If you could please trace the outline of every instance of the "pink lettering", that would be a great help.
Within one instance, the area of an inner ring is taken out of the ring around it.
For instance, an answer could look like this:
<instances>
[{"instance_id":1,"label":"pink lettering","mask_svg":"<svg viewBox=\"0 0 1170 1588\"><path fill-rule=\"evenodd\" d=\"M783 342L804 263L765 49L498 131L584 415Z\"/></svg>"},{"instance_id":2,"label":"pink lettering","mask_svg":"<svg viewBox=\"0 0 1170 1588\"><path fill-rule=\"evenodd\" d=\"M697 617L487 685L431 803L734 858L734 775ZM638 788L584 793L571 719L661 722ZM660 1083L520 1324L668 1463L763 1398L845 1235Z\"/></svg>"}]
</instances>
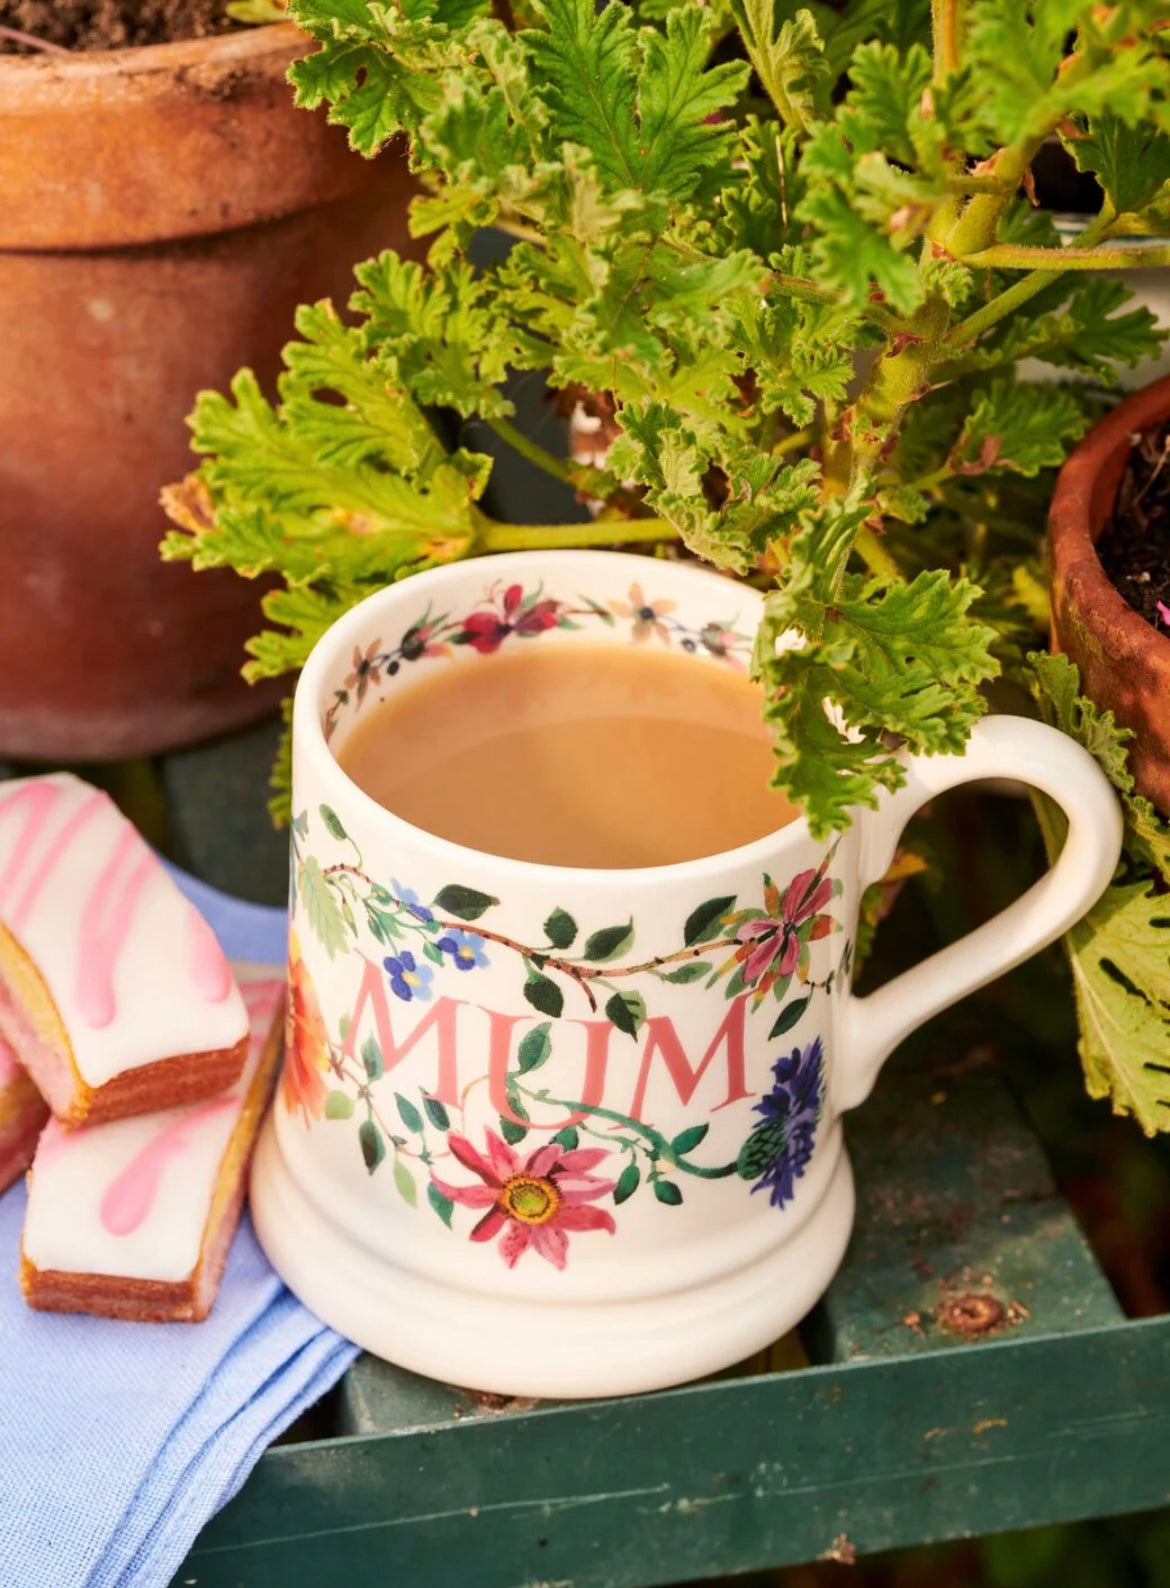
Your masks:
<instances>
[{"instance_id":1,"label":"pink lettering","mask_svg":"<svg viewBox=\"0 0 1170 1588\"><path fill-rule=\"evenodd\" d=\"M692 1067L672 1020L665 1016L650 1017L646 1022L647 1037L630 1112L632 1118L641 1122L654 1056L660 1052L681 1104L688 1105L719 1049L726 1043L728 1086L727 1095L714 1112L752 1095L745 1083L745 1060L744 1055L747 994L733 1001L697 1067Z\"/></svg>"},{"instance_id":2,"label":"pink lettering","mask_svg":"<svg viewBox=\"0 0 1170 1588\"><path fill-rule=\"evenodd\" d=\"M372 1012L374 1027L383 1058L384 1070L388 1073L404 1060L422 1038L434 1029L438 1046L437 1083L431 1094L450 1108L459 1106L456 1034L456 1014L463 1001L442 997L433 1003L411 1033L399 1044L391 1026L389 1003L383 974L376 964L359 955L363 962L362 979L341 1050L349 1059L355 1056L360 1031L367 1008Z\"/></svg>"}]
</instances>

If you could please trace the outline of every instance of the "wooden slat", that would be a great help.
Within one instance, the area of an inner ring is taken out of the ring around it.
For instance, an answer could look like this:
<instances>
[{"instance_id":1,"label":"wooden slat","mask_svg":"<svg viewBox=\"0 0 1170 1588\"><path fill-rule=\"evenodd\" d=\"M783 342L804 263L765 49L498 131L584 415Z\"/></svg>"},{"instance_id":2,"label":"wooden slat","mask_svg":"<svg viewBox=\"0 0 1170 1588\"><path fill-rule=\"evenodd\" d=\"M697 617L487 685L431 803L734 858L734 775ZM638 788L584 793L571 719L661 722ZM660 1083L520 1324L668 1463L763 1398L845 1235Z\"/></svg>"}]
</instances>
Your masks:
<instances>
[{"instance_id":1,"label":"wooden slat","mask_svg":"<svg viewBox=\"0 0 1170 1588\"><path fill-rule=\"evenodd\" d=\"M1059 1336L995 1339L983 1345L698 1386L623 1401L569 1405L511 1416L442 1423L418 1432L281 1448L267 1453L241 1495L209 1526L175 1580L189 1588L300 1588L331 1581L366 1588L398 1582L437 1588L638 1588L764 1566L1154 1507L1170 1495L1170 1322L1158 1319Z\"/></svg>"}]
</instances>

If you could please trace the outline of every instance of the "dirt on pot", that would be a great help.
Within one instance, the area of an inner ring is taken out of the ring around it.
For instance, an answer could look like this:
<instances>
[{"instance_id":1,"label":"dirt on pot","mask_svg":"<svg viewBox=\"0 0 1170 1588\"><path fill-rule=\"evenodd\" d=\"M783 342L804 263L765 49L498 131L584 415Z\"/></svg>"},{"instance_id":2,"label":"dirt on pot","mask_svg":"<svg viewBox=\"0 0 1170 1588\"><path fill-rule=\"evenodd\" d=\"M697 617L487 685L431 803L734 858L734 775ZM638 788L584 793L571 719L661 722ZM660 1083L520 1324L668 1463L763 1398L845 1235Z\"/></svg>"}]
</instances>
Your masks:
<instances>
[{"instance_id":1,"label":"dirt on pot","mask_svg":"<svg viewBox=\"0 0 1170 1588\"><path fill-rule=\"evenodd\" d=\"M0 0L0 26L58 48L85 52L126 48L208 36L233 30L237 25L226 13L226 0ZM0 53L34 54L37 46L0 31Z\"/></svg>"},{"instance_id":2,"label":"dirt on pot","mask_svg":"<svg viewBox=\"0 0 1170 1588\"><path fill-rule=\"evenodd\" d=\"M1097 545L1097 552L1106 574L1130 606L1156 628L1170 630L1170 524L1170 422L1138 435L1122 479L1114 512Z\"/></svg>"}]
</instances>

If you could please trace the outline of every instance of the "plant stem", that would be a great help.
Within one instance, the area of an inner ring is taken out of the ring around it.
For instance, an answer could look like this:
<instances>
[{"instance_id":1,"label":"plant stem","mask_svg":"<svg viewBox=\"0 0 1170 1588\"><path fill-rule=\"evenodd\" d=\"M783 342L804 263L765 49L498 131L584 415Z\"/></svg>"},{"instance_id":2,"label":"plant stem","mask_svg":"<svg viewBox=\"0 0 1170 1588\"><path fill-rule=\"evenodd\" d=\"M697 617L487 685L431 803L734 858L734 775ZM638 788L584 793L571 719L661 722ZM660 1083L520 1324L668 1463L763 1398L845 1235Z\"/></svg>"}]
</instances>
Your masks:
<instances>
[{"instance_id":1,"label":"plant stem","mask_svg":"<svg viewBox=\"0 0 1170 1588\"><path fill-rule=\"evenodd\" d=\"M499 552L511 550L600 547L631 543L650 544L667 542L677 538L677 532L665 520L654 518L604 520L562 524L503 524L478 514L475 552Z\"/></svg>"},{"instance_id":2,"label":"plant stem","mask_svg":"<svg viewBox=\"0 0 1170 1588\"><path fill-rule=\"evenodd\" d=\"M783 438L776 442L771 451L772 457L781 457L806 448L814 439L814 430L810 427Z\"/></svg>"},{"instance_id":3,"label":"plant stem","mask_svg":"<svg viewBox=\"0 0 1170 1588\"><path fill-rule=\"evenodd\" d=\"M943 81L945 77L958 70L961 63L962 43L965 19L962 0L931 0L933 51L933 79L936 83Z\"/></svg>"},{"instance_id":4,"label":"plant stem","mask_svg":"<svg viewBox=\"0 0 1170 1588\"><path fill-rule=\"evenodd\" d=\"M503 441L528 461L545 472L562 481L568 482L570 478L570 465L566 460L560 459L526 436L504 418L486 418L483 422Z\"/></svg>"},{"instance_id":5,"label":"plant stem","mask_svg":"<svg viewBox=\"0 0 1170 1588\"><path fill-rule=\"evenodd\" d=\"M996 244L963 257L964 264L982 267L1048 271L1058 273L1067 271L1104 270L1165 266L1170 264L1170 244L1158 243L1132 248L1037 247L1013 244Z\"/></svg>"},{"instance_id":6,"label":"plant stem","mask_svg":"<svg viewBox=\"0 0 1170 1588\"><path fill-rule=\"evenodd\" d=\"M873 575L897 583L903 583L903 575L899 565L887 549L882 540L875 532L863 526L858 532L854 542L853 548L863 560Z\"/></svg>"}]
</instances>

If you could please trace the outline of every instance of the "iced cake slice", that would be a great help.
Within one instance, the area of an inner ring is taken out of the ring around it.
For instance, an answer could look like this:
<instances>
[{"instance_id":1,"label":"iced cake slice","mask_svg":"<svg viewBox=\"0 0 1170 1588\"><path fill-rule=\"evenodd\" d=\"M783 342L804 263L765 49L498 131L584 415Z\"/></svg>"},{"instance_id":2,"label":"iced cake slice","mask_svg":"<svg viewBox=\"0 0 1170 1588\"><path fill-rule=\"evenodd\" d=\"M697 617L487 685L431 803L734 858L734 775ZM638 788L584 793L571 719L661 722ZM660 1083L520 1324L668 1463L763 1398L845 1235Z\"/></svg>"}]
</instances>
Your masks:
<instances>
[{"instance_id":1,"label":"iced cake slice","mask_svg":"<svg viewBox=\"0 0 1170 1588\"><path fill-rule=\"evenodd\" d=\"M54 775L0 784L0 1034L5 1037L54 1114L68 1125L95 1123L211 1096L232 1085L241 1072L247 1046L248 1019L240 994L214 934L132 825L106 795L69 774Z\"/></svg>"},{"instance_id":2,"label":"iced cake slice","mask_svg":"<svg viewBox=\"0 0 1170 1588\"><path fill-rule=\"evenodd\" d=\"M22 1242L21 1280L26 1299L35 1308L146 1321L200 1321L211 1308L241 1209L251 1148L271 1089L281 1045L284 981L268 967L235 967L250 1021L248 1052L242 1076L222 1097L157 1113L67 1131L52 1120L41 1138L28 1182L28 1204Z\"/></svg>"},{"instance_id":3,"label":"iced cake slice","mask_svg":"<svg viewBox=\"0 0 1170 1588\"><path fill-rule=\"evenodd\" d=\"M0 1036L0 1192L4 1191L28 1166L32 1160L38 1137L49 1116L48 1109L27 1073L17 1061L9 1045Z\"/></svg>"}]
</instances>

